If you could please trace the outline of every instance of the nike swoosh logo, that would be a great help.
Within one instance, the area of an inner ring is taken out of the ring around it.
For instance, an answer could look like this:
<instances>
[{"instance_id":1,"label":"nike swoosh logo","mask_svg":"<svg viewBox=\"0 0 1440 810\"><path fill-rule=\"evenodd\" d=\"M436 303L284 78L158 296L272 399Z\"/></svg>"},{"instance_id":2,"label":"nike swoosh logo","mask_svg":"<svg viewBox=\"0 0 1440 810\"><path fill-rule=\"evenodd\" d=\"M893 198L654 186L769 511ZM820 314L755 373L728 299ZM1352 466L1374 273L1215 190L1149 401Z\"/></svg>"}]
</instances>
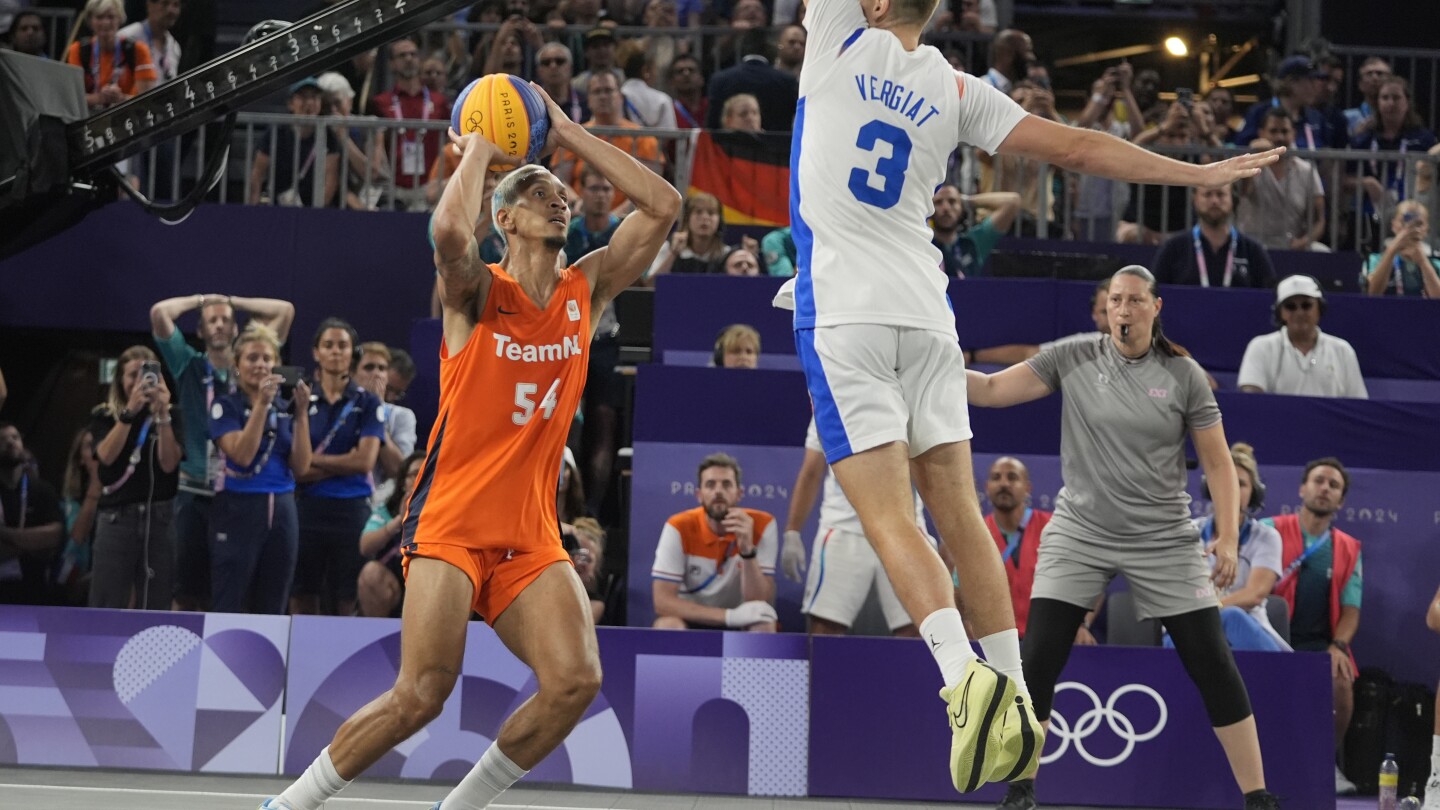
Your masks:
<instances>
[{"instance_id":1,"label":"nike swoosh logo","mask_svg":"<svg viewBox=\"0 0 1440 810\"><path fill-rule=\"evenodd\" d=\"M932 651L938 649L943 643L943 641L931 638L930 640L930 644Z\"/></svg>"},{"instance_id":2,"label":"nike swoosh logo","mask_svg":"<svg viewBox=\"0 0 1440 810\"><path fill-rule=\"evenodd\" d=\"M968 723L968 703L970 695L969 685L974 676L972 672L966 679L962 686L962 701L959 711L952 711L952 720L954 721L956 728L962 728Z\"/></svg>"},{"instance_id":3,"label":"nike swoosh logo","mask_svg":"<svg viewBox=\"0 0 1440 810\"><path fill-rule=\"evenodd\" d=\"M518 314L518 311L509 311L502 307L498 307L499 314L504 315L513 315Z\"/></svg>"}]
</instances>

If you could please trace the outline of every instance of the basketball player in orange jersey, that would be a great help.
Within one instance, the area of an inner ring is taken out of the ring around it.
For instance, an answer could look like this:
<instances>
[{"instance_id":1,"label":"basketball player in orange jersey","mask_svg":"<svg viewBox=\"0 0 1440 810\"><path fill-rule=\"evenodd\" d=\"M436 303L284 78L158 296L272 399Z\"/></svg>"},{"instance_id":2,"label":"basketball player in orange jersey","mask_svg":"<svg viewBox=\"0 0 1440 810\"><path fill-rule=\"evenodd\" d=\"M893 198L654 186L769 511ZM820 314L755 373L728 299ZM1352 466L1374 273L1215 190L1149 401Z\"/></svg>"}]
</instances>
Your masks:
<instances>
[{"instance_id":1,"label":"basketball player in orange jersey","mask_svg":"<svg viewBox=\"0 0 1440 810\"><path fill-rule=\"evenodd\" d=\"M509 717L474 769L434 809L473 810L484 807L548 755L572 730L600 687L601 672L589 601L558 535L554 495L565 439L584 387L590 338L607 302L641 276L654 258L676 218L681 197L665 180L573 122L545 95L551 126L546 152L563 146L594 167L637 205L608 244L562 269L556 269L570 219L566 186L545 168L526 164L499 182L492 201L493 220L509 244L503 262L487 266L479 258L475 233L487 167L517 162L477 135L450 136L462 160L436 208L433 231L443 310L440 406L423 468L408 501L402 539L407 581L399 674L393 687L350 718L300 779L261 807L270 810L316 810L378 759L438 716L460 673L470 612L479 612L511 652L535 671L539 691Z\"/></svg>"}]
</instances>

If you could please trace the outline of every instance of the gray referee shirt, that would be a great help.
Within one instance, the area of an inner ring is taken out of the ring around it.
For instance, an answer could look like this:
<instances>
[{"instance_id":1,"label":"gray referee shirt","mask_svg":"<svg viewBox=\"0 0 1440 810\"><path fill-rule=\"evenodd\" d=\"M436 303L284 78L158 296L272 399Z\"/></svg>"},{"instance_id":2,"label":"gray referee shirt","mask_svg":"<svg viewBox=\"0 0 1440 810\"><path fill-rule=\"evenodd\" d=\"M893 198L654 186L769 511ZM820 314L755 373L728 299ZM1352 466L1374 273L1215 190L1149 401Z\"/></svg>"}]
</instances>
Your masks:
<instances>
[{"instance_id":1,"label":"gray referee shirt","mask_svg":"<svg viewBox=\"0 0 1440 810\"><path fill-rule=\"evenodd\" d=\"M1121 356L1110 336L1100 335L1089 341L1066 343L1042 351L1026 362L1051 390L1060 390L1064 396L1061 447L1063 484L1048 530L1080 540L1119 548L1132 547L1136 541L1165 544L1195 542L1197 533L1191 521L1185 462L1185 438L1188 431L1212 427L1221 421L1219 410L1201 367L1188 357L1169 357L1155 350L1134 361Z\"/></svg>"}]
</instances>

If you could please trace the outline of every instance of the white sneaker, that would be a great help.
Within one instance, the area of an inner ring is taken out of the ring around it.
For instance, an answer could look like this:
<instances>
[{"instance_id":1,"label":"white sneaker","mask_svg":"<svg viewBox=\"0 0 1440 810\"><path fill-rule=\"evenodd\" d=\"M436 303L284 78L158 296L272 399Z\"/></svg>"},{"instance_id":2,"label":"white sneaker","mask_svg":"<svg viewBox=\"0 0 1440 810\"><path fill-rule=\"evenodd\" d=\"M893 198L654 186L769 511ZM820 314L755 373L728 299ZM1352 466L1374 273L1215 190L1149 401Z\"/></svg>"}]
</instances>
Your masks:
<instances>
[{"instance_id":1,"label":"white sneaker","mask_svg":"<svg viewBox=\"0 0 1440 810\"><path fill-rule=\"evenodd\" d=\"M1357 793L1357 786L1347 778L1337 764L1335 769L1336 789L1336 795L1353 795Z\"/></svg>"}]
</instances>

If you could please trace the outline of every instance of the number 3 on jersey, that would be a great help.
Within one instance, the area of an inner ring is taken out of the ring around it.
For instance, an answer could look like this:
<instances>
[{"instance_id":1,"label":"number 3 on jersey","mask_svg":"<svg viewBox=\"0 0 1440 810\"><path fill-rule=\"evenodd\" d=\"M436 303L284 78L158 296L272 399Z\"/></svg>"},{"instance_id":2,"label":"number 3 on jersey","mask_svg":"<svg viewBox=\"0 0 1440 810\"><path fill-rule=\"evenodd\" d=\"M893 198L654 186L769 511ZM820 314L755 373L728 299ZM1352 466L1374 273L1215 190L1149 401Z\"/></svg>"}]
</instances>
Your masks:
<instances>
[{"instance_id":1,"label":"number 3 on jersey","mask_svg":"<svg viewBox=\"0 0 1440 810\"><path fill-rule=\"evenodd\" d=\"M912 149L912 143L907 133L902 129L877 119L871 121L860 128L856 143L857 148L873 153L881 143L889 146L889 155L878 159L873 170L857 167L851 169L848 187L857 200L881 209L890 209L900 200ZM879 177L884 184L878 189L871 185L870 180L872 174Z\"/></svg>"},{"instance_id":2,"label":"number 3 on jersey","mask_svg":"<svg viewBox=\"0 0 1440 810\"><path fill-rule=\"evenodd\" d=\"M517 383L515 393L514 403L520 410L512 414L512 420L517 426L522 426L528 423L534 414L536 403L532 398L538 391L538 385L531 383ZM550 419L558 403L557 393L560 380L556 379L551 385L539 404L543 419Z\"/></svg>"}]
</instances>

